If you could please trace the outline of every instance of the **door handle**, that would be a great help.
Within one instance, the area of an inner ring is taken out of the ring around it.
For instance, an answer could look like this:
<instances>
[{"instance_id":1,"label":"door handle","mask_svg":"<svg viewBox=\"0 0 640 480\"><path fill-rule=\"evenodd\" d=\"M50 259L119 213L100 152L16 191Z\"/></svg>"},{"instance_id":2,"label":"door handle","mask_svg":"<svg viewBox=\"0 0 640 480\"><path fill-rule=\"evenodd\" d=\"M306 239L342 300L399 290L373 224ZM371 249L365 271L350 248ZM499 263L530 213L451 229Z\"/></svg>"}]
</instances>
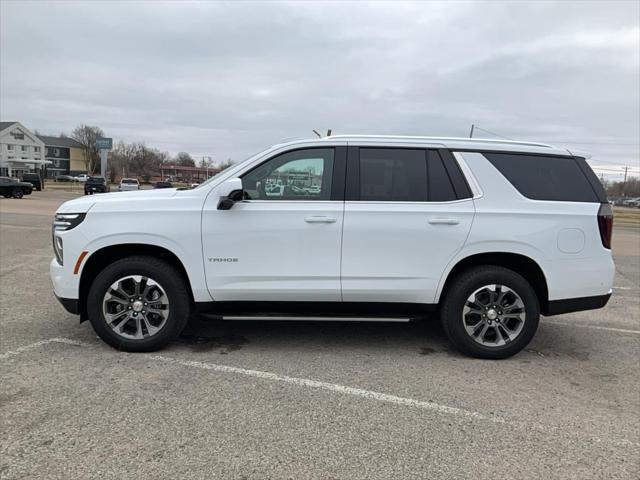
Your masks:
<instances>
[{"instance_id":1,"label":"door handle","mask_svg":"<svg viewBox=\"0 0 640 480\"><path fill-rule=\"evenodd\" d=\"M428 224L438 224L451 225L455 225L459 224L459 220L450 218L430 218L428 222L430 223Z\"/></svg>"},{"instance_id":2,"label":"door handle","mask_svg":"<svg viewBox=\"0 0 640 480\"><path fill-rule=\"evenodd\" d=\"M310 217L305 217L305 222L310 223L335 223L337 220L337 218L325 216L308 216Z\"/></svg>"}]
</instances>

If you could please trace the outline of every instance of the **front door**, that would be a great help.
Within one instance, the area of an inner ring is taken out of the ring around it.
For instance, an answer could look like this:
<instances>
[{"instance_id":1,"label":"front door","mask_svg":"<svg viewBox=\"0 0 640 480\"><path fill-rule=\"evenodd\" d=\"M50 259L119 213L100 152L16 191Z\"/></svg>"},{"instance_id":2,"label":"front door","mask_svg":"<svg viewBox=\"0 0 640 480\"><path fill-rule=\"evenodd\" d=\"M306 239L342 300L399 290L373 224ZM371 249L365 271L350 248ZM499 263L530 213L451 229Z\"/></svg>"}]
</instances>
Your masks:
<instances>
[{"instance_id":1,"label":"front door","mask_svg":"<svg viewBox=\"0 0 640 480\"><path fill-rule=\"evenodd\" d=\"M229 210L217 210L213 192L208 198L203 213L203 237L205 272L209 291L215 301L282 301L325 302L340 301L340 259L344 203L343 199L344 171L346 160L346 147L331 148L313 148L292 151L277 155L241 176L246 200L238 202Z\"/></svg>"},{"instance_id":2,"label":"front door","mask_svg":"<svg viewBox=\"0 0 640 480\"><path fill-rule=\"evenodd\" d=\"M342 289L344 302L433 303L441 276L448 263L463 246L470 229L475 210L471 195L453 156L445 157L436 150L350 147L349 151L342 259Z\"/></svg>"}]
</instances>

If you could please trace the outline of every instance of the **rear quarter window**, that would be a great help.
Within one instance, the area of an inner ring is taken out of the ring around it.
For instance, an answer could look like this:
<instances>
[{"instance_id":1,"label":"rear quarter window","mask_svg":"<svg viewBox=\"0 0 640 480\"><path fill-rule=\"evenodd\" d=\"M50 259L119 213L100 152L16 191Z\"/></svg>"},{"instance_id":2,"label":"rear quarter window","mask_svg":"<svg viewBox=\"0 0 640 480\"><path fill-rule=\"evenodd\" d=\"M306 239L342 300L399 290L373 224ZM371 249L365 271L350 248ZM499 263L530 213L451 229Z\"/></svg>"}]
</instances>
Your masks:
<instances>
[{"instance_id":1,"label":"rear quarter window","mask_svg":"<svg viewBox=\"0 0 640 480\"><path fill-rule=\"evenodd\" d=\"M550 156L504 153L486 153L482 153L497 170L525 197L536 200L586 202L601 202L603 193L598 191L599 184L594 186L583 170L584 166L579 164L577 159L572 157ZM595 176L587 165L588 172Z\"/></svg>"}]
</instances>

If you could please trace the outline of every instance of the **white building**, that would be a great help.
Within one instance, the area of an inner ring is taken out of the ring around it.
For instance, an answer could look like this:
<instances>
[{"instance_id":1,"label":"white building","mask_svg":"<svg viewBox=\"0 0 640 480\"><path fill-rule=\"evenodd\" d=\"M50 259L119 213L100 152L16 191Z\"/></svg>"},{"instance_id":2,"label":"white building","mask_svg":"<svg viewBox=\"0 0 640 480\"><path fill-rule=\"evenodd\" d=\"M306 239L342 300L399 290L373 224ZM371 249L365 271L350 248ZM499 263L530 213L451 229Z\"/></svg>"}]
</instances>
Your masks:
<instances>
[{"instance_id":1,"label":"white building","mask_svg":"<svg viewBox=\"0 0 640 480\"><path fill-rule=\"evenodd\" d=\"M32 132L18 122L0 122L0 176L21 177L23 173L32 172L38 173L44 178L44 166L53 162L45 160L45 144Z\"/></svg>"}]
</instances>

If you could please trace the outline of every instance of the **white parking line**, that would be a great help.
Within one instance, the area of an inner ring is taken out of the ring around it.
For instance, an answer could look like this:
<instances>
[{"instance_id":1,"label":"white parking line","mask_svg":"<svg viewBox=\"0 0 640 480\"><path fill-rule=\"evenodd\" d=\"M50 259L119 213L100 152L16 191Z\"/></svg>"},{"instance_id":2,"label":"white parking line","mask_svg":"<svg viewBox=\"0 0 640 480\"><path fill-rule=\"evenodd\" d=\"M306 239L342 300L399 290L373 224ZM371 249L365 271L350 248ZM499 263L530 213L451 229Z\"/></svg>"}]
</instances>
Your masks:
<instances>
[{"instance_id":1,"label":"white parking line","mask_svg":"<svg viewBox=\"0 0 640 480\"><path fill-rule=\"evenodd\" d=\"M545 319L542 324L548 325L552 325L581 328L592 329L622 333L640 335L640 330L624 329L611 327L607 327L594 325L588 325L576 323L569 323L552 320Z\"/></svg>"},{"instance_id":2,"label":"white parking line","mask_svg":"<svg viewBox=\"0 0 640 480\"><path fill-rule=\"evenodd\" d=\"M508 419L493 415L486 415L478 412L440 404L430 401L419 400L403 397L337 384L255 370L203 362L178 359L159 355L148 355L147 359L160 361L165 363L219 372L236 374L273 381L282 382L299 386L319 389L392 404L411 407L435 412L505 425L554 435L561 434L564 438L568 434L562 426L545 425L537 423L530 423ZM0 359L5 359L51 343L60 343L76 346L89 347L93 345L84 342L66 338L57 337L37 342L0 354ZM577 440L583 442L587 440L596 443L608 443L624 447L640 447L640 443L626 439L591 437L581 437Z\"/></svg>"},{"instance_id":3,"label":"white parking line","mask_svg":"<svg viewBox=\"0 0 640 480\"><path fill-rule=\"evenodd\" d=\"M263 371L247 369L216 364L170 358L159 355L153 355L148 358L183 366L228 373L239 374L274 381L282 382L300 386L331 391L383 402L435 411L441 413L456 415L482 420L487 420L497 423L506 423L505 419L494 416L488 416L481 413L444 405L429 401L424 401L408 398L357 388L303 378L286 376Z\"/></svg>"},{"instance_id":4,"label":"white parking line","mask_svg":"<svg viewBox=\"0 0 640 480\"><path fill-rule=\"evenodd\" d=\"M25 352L39 347L45 345L52 343L59 343L72 345L77 346L90 346L89 344L82 342L66 338L60 338L56 337L40 341L27 345L18 348L14 350L5 352L0 355L0 360L3 360L12 356L18 355Z\"/></svg>"},{"instance_id":5,"label":"white parking line","mask_svg":"<svg viewBox=\"0 0 640 480\"><path fill-rule=\"evenodd\" d=\"M440 404L430 401L424 401L403 397L347 386L297 377L293 377L261 371L210 363L172 358L159 355L150 355L148 358L176 365L225 373L237 374L274 381L350 395L371 400L416 408L451 415L500 424L529 431L536 431L549 435L556 435L560 434L566 437L567 433L564 427L519 421L492 415L486 415L478 412ZM590 441L594 443L608 443L623 447L640 447L639 443L627 439L592 437L578 437L579 442Z\"/></svg>"}]
</instances>

